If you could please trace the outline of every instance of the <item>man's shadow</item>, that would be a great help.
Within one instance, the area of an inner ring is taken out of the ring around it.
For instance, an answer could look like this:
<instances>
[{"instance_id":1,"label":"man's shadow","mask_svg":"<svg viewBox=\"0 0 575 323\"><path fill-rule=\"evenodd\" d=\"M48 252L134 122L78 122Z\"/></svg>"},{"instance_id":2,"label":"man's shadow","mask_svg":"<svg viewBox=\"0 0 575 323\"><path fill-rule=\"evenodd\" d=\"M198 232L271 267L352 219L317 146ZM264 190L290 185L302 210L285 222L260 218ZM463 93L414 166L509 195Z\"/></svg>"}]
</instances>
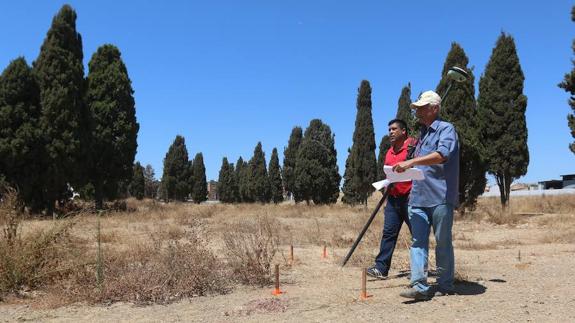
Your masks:
<instances>
[{"instance_id":1,"label":"man's shadow","mask_svg":"<svg viewBox=\"0 0 575 323\"><path fill-rule=\"evenodd\" d=\"M437 285L432 285L430 289L431 295L430 299L418 300L411 300L403 302L403 304L412 304L424 301L429 301L436 297L451 297L455 295L467 296L474 295L479 295L485 293L487 288L483 285L476 282L464 280L461 280L456 282L455 281L453 294L445 296L434 296L437 289Z\"/></svg>"}]
</instances>

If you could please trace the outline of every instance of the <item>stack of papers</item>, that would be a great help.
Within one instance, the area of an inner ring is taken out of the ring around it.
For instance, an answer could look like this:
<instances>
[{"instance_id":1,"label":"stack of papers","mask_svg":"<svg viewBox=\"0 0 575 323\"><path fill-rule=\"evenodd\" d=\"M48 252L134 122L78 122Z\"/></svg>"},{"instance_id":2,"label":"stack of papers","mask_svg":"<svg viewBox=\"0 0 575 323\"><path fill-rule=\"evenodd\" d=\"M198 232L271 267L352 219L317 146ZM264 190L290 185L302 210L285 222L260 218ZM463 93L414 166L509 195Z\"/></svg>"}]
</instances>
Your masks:
<instances>
[{"instance_id":1,"label":"stack of papers","mask_svg":"<svg viewBox=\"0 0 575 323\"><path fill-rule=\"evenodd\" d=\"M413 168L408 169L401 173L394 172L392 169L394 167L385 165L384 167L384 171L386 175L386 180L376 182L371 184L376 190L380 190L385 187L387 187L390 183L403 182L415 180L423 180L424 176L423 172L419 169Z\"/></svg>"}]
</instances>

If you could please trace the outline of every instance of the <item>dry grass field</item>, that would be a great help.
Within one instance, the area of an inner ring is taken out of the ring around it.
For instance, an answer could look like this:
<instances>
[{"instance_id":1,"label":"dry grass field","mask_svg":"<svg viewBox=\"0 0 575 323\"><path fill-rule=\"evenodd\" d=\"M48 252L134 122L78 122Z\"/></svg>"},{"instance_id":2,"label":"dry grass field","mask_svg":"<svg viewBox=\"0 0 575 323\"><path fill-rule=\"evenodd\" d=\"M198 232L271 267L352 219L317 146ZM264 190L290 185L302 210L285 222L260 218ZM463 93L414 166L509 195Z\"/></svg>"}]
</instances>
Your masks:
<instances>
[{"instance_id":1,"label":"dry grass field","mask_svg":"<svg viewBox=\"0 0 575 323\"><path fill-rule=\"evenodd\" d=\"M144 201L128 200L126 212L82 213L56 221L45 219L20 219L5 202L2 206L0 254L0 321L214 321L391 321L575 321L575 294L570 280L575 262L575 196L513 198L509 212L502 212L498 199L480 198L477 209L457 218L453 229L456 258L457 295L413 303L399 297L400 291L407 286L409 233L403 229L394 258L391 278L384 280L367 280L368 299L360 300L361 270L372 263L378 247L383 223L381 214L377 217L347 266L340 270L342 259L379 199L374 196L367 207L293 205L288 203L279 205L165 204L149 200ZM282 295L273 297L273 267L279 263ZM290 259L290 246L294 247L294 260ZM321 257L324 245L327 251L327 258ZM433 251L429 263L434 264Z\"/></svg>"}]
</instances>

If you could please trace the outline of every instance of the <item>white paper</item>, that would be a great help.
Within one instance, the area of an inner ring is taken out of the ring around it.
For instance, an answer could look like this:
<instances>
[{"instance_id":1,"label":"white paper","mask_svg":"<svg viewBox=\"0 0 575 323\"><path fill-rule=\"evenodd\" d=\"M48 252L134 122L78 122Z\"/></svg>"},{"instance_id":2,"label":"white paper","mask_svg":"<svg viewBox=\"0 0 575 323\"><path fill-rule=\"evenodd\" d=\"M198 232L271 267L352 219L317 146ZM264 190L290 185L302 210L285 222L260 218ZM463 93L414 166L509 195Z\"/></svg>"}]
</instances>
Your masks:
<instances>
[{"instance_id":1,"label":"white paper","mask_svg":"<svg viewBox=\"0 0 575 323\"><path fill-rule=\"evenodd\" d=\"M372 184L372 185L375 189L379 191L380 190L385 187L386 187L390 184L389 180L386 179L384 180L373 183Z\"/></svg>"},{"instance_id":2,"label":"white paper","mask_svg":"<svg viewBox=\"0 0 575 323\"><path fill-rule=\"evenodd\" d=\"M386 179L385 180L372 183L372 185L376 190L380 190L385 187L387 187L390 183L411 181L414 180L424 180L424 175L422 171L416 168L410 168L401 173L394 172L392 169L394 167L385 165L384 167L384 171L386 175Z\"/></svg>"},{"instance_id":3,"label":"white paper","mask_svg":"<svg viewBox=\"0 0 575 323\"><path fill-rule=\"evenodd\" d=\"M415 168L411 168L407 169L403 172L399 173L392 171L393 166L389 166L385 165L384 170L387 179L389 179L390 183L401 182L415 180L423 180L424 178L423 172L419 169Z\"/></svg>"}]
</instances>

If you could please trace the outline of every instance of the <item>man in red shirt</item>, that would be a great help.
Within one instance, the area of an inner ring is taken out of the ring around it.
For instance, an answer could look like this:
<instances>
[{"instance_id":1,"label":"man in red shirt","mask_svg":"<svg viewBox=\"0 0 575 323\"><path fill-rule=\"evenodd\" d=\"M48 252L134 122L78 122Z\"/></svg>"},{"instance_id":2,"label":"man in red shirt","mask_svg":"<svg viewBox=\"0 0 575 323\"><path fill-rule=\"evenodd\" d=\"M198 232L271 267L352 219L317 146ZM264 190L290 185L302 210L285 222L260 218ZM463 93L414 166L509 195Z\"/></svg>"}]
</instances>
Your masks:
<instances>
[{"instance_id":1,"label":"man in red shirt","mask_svg":"<svg viewBox=\"0 0 575 323\"><path fill-rule=\"evenodd\" d=\"M391 266L392 257L397 241L402 224L406 222L411 232L411 228L408 216L408 207L409 195L412 185L411 181L405 182L394 183L390 190L384 212L384 223L383 234L380 245L380 251L375 260L375 265L366 270L368 275L379 279L385 279ZM408 151L411 146L415 146L411 139L407 135L407 125L403 120L395 119L388 122L389 139L392 146L387 152L385 158L385 165L393 166L398 163L406 160L408 155Z\"/></svg>"}]
</instances>

